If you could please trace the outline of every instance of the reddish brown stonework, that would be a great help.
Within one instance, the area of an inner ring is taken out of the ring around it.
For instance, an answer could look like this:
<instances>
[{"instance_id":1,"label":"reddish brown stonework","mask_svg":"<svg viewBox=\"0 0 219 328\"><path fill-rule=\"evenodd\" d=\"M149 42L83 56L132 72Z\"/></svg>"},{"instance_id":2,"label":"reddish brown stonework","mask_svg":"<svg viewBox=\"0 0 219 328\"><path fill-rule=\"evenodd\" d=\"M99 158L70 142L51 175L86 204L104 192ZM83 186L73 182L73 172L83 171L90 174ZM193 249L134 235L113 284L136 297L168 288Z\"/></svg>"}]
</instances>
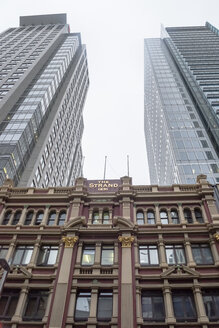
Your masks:
<instances>
[{"instance_id":1,"label":"reddish brown stonework","mask_svg":"<svg viewBox=\"0 0 219 328\"><path fill-rule=\"evenodd\" d=\"M219 297L219 216L215 202L213 189L201 175L196 185L150 186L133 186L130 177L124 177L119 180L107 181L109 191L91 185L89 180L79 177L74 187L40 189L28 188L14 188L8 182L0 188L0 257L4 257L12 263L0 300L0 321L8 328L34 327L49 328L99 328L105 327L118 328L165 328L219 328L219 313L216 302ZM110 187L117 182L117 187Z\"/></svg>"}]
</instances>

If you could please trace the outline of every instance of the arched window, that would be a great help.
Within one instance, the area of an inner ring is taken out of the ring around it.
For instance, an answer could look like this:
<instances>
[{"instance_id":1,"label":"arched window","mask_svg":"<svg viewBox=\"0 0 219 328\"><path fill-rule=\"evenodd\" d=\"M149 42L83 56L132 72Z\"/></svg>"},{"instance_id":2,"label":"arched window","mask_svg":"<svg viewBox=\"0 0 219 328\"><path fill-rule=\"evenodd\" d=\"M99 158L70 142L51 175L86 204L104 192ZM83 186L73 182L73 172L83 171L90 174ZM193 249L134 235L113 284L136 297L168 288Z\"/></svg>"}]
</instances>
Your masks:
<instances>
[{"instance_id":1,"label":"arched window","mask_svg":"<svg viewBox=\"0 0 219 328\"><path fill-rule=\"evenodd\" d=\"M33 211L29 211L26 215L25 222L24 220L24 225L30 225L32 221L33 215L34 215Z\"/></svg>"},{"instance_id":2,"label":"arched window","mask_svg":"<svg viewBox=\"0 0 219 328\"><path fill-rule=\"evenodd\" d=\"M199 208L195 208L194 213L195 213L196 221L200 223L204 223L204 221L201 210Z\"/></svg>"},{"instance_id":3,"label":"arched window","mask_svg":"<svg viewBox=\"0 0 219 328\"><path fill-rule=\"evenodd\" d=\"M49 216L47 224L50 226L54 225L56 217L56 211L51 211L49 214Z\"/></svg>"},{"instance_id":4,"label":"arched window","mask_svg":"<svg viewBox=\"0 0 219 328\"><path fill-rule=\"evenodd\" d=\"M18 212L15 212L12 223L12 225L14 225L18 224L19 221L21 216L21 211L16 211Z\"/></svg>"},{"instance_id":5,"label":"arched window","mask_svg":"<svg viewBox=\"0 0 219 328\"><path fill-rule=\"evenodd\" d=\"M99 224L99 211L95 210L93 213L92 219L92 223L95 224Z\"/></svg>"},{"instance_id":6,"label":"arched window","mask_svg":"<svg viewBox=\"0 0 219 328\"><path fill-rule=\"evenodd\" d=\"M191 209L184 209L184 214L185 220L189 223L193 223L192 214L190 210Z\"/></svg>"},{"instance_id":7,"label":"arched window","mask_svg":"<svg viewBox=\"0 0 219 328\"><path fill-rule=\"evenodd\" d=\"M42 222L43 217L44 213L43 211L38 211L36 215L35 224L36 225L40 225Z\"/></svg>"},{"instance_id":8,"label":"arched window","mask_svg":"<svg viewBox=\"0 0 219 328\"><path fill-rule=\"evenodd\" d=\"M171 209L171 215L172 223L175 224L179 224L180 222L179 223L178 211L174 209Z\"/></svg>"},{"instance_id":9,"label":"arched window","mask_svg":"<svg viewBox=\"0 0 219 328\"><path fill-rule=\"evenodd\" d=\"M59 214L58 221L58 225L60 226L64 225L66 217L66 212L65 211L61 211Z\"/></svg>"},{"instance_id":10,"label":"arched window","mask_svg":"<svg viewBox=\"0 0 219 328\"><path fill-rule=\"evenodd\" d=\"M4 216L4 218L2 224L3 225L7 225L9 223L12 213L12 211L7 211Z\"/></svg>"},{"instance_id":11,"label":"arched window","mask_svg":"<svg viewBox=\"0 0 219 328\"><path fill-rule=\"evenodd\" d=\"M150 210L147 212L147 223L150 224L155 224L155 216L154 211Z\"/></svg>"},{"instance_id":12,"label":"arched window","mask_svg":"<svg viewBox=\"0 0 219 328\"><path fill-rule=\"evenodd\" d=\"M109 211L108 210L104 210L103 215L102 223L105 224L109 224Z\"/></svg>"},{"instance_id":13,"label":"arched window","mask_svg":"<svg viewBox=\"0 0 219 328\"><path fill-rule=\"evenodd\" d=\"M142 225L145 224L144 219L144 214L142 210L138 210L137 213L136 218L137 216L137 223L138 225Z\"/></svg>"},{"instance_id":14,"label":"arched window","mask_svg":"<svg viewBox=\"0 0 219 328\"><path fill-rule=\"evenodd\" d=\"M168 224L168 215L166 211L164 210L163 209L160 213L160 217L162 225L163 224Z\"/></svg>"}]
</instances>

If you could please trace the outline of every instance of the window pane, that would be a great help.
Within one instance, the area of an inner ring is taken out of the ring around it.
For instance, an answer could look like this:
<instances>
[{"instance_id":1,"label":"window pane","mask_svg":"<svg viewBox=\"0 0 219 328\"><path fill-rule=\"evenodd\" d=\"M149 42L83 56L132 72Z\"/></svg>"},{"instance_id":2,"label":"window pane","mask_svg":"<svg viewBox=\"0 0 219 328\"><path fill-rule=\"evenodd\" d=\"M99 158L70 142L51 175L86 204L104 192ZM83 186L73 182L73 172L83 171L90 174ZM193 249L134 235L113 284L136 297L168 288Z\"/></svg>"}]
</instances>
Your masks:
<instances>
[{"instance_id":1,"label":"window pane","mask_svg":"<svg viewBox=\"0 0 219 328\"><path fill-rule=\"evenodd\" d=\"M90 311L90 305L91 297L91 293L86 293L80 292L77 298L75 312L75 320L81 321L85 321L88 319Z\"/></svg>"},{"instance_id":2,"label":"window pane","mask_svg":"<svg viewBox=\"0 0 219 328\"><path fill-rule=\"evenodd\" d=\"M83 250L82 259L82 265L93 265L94 263L95 250L94 246L85 246Z\"/></svg>"},{"instance_id":3,"label":"window pane","mask_svg":"<svg viewBox=\"0 0 219 328\"><path fill-rule=\"evenodd\" d=\"M50 265L52 265L56 263L57 256L58 252L58 249L51 249L49 253L47 264Z\"/></svg>"},{"instance_id":4,"label":"window pane","mask_svg":"<svg viewBox=\"0 0 219 328\"><path fill-rule=\"evenodd\" d=\"M104 211L103 216L103 224L108 224L109 222L109 212L108 211Z\"/></svg>"},{"instance_id":5,"label":"window pane","mask_svg":"<svg viewBox=\"0 0 219 328\"><path fill-rule=\"evenodd\" d=\"M113 305L112 298L112 293L100 293L98 301L98 307L97 316L99 321L107 321L111 320L112 314L112 303Z\"/></svg>"},{"instance_id":6,"label":"window pane","mask_svg":"<svg viewBox=\"0 0 219 328\"><path fill-rule=\"evenodd\" d=\"M103 265L113 265L114 259L114 250L112 246L103 246L102 250L101 263Z\"/></svg>"}]
</instances>

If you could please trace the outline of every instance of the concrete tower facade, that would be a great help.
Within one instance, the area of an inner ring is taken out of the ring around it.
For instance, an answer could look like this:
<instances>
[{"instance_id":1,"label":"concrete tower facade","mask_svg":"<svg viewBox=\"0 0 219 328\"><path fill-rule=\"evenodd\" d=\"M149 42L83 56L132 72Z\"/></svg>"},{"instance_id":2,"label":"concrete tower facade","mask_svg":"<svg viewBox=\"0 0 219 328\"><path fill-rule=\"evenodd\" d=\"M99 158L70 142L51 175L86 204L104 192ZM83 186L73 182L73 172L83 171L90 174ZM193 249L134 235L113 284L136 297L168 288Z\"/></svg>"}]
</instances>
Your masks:
<instances>
[{"instance_id":1,"label":"concrete tower facade","mask_svg":"<svg viewBox=\"0 0 219 328\"><path fill-rule=\"evenodd\" d=\"M0 184L7 178L13 179L15 185L22 186L32 185L36 187L59 186L72 185L76 177L80 176L82 159L81 140L83 129L83 121L82 112L89 83L86 50L85 46L81 44L80 33L70 33L69 26L66 22L66 14L56 14L54 15L47 15L20 17L20 28L10 28L0 35Z\"/></svg>"}]
</instances>

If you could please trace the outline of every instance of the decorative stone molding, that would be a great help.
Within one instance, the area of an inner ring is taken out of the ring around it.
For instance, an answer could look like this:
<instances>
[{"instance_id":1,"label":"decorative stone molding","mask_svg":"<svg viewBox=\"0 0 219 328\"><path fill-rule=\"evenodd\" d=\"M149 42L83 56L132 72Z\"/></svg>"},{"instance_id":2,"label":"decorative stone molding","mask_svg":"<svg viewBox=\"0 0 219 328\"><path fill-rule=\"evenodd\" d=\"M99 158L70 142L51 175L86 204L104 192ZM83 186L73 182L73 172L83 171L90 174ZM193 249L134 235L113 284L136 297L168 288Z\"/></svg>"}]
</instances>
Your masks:
<instances>
[{"instance_id":1,"label":"decorative stone molding","mask_svg":"<svg viewBox=\"0 0 219 328\"><path fill-rule=\"evenodd\" d=\"M214 238L217 240L215 241L219 241L219 233L215 233L214 236Z\"/></svg>"},{"instance_id":2,"label":"decorative stone molding","mask_svg":"<svg viewBox=\"0 0 219 328\"><path fill-rule=\"evenodd\" d=\"M76 242L77 242L79 238L76 236L74 237L62 237L62 242L65 243L65 248L73 248Z\"/></svg>"},{"instance_id":3,"label":"decorative stone molding","mask_svg":"<svg viewBox=\"0 0 219 328\"><path fill-rule=\"evenodd\" d=\"M135 238L132 236L127 237L123 236L119 236L118 239L121 243L122 245L122 247L131 247L131 245L133 242Z\"/></svg>"}]
</instances>

